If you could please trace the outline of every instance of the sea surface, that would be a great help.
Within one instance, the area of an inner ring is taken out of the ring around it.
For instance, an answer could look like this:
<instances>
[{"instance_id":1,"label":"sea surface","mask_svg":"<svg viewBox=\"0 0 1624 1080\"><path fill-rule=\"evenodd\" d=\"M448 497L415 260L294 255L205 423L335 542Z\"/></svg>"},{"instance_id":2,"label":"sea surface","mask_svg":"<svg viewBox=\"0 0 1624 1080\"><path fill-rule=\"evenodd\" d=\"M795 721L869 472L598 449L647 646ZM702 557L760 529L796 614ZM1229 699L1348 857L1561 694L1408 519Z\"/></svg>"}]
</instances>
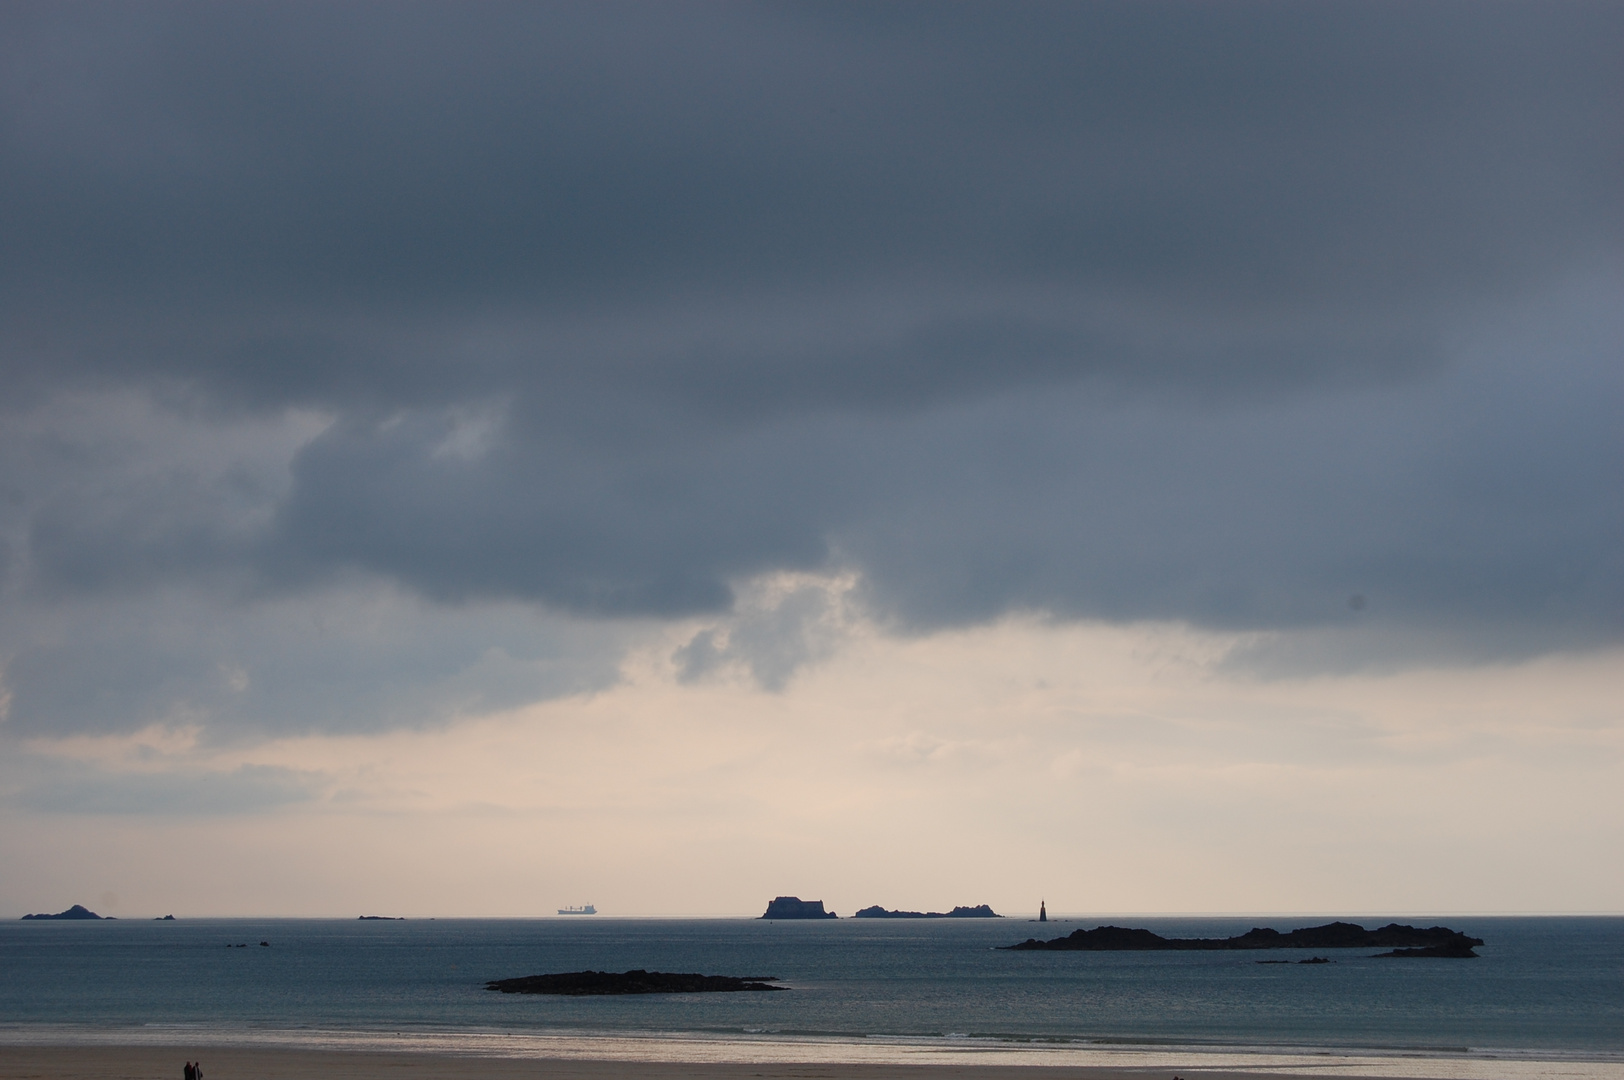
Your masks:
<instances>
[{"instance_id":1,"label":"sea surface","mask_svg":"<svg viewBox=\"0 0 1624 1080\"><path fill-rule=\"evenodd\" d=\"M130 1042L412 1048L474 1053L592 1055L782 1060L784 1055L864 1060L952 1050L957 1058L1014 1051L1046 1061L1163 1061L1171 1053L1292 1061L1327 1055L1410 1062L1391 1075L1416 1075L1415 1058L1433 1059L1424 1075L1624 1076L1624 918L1406 917L1352 919L1370 927L1391 921L1448 925L1484 939L1480 960L1375 960L1372 949L1250 952L1082 953L1008 952L995 948L1035 936L1059 936L1100 919L1035 923L1023 919L786 921L617 919L601 916L524 920L211 920L0 923L0 1044ZM549 972L634 969L780 977L788 992L588 998L509 995L485 990L487 980ZM1284 930L1331 921L1327 918L1114 918L1168 936L1229 936L1262 924ZM1259 960L1299 960L1318 954L1332 964L1259 964ZM1450 1062L1503 1062L1492 1071L1450 1066Z\"/></svg>"}]
</instances>

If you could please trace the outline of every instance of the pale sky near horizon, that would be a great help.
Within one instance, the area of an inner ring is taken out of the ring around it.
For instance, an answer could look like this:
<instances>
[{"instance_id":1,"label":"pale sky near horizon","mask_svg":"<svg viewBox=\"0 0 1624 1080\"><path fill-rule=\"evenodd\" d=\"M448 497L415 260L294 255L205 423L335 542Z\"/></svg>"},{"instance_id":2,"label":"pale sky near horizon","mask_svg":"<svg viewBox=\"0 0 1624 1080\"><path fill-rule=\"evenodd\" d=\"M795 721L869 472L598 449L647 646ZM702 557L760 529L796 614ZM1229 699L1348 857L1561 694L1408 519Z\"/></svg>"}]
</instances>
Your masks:
<instances>
[{"instance_id":1,"label":"pale sky near horizon","mask_svg":"<svg viewBox=\"0 0 1624 1080\"><path fill-rule=\"evenodd\" d=\"M1394 914L1624 911L1624 272L1624 9L1615 4L1135 4L7 4L0 14L0 918L82 904L112 915L536 915L590 901L607 915L753 915L775 895L921 910L988 902L1001 912Z\"/></svg>"}]
</instances>

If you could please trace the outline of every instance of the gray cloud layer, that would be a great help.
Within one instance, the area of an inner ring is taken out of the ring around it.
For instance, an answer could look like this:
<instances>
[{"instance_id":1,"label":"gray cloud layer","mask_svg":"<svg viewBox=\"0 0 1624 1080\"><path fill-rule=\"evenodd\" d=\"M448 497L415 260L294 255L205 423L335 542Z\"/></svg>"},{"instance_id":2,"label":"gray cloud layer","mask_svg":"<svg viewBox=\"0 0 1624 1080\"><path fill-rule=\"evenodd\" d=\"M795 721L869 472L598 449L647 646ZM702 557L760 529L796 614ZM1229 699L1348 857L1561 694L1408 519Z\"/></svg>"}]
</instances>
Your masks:
<instances>
[{"instance_id":1,"label":"gray cloud layer","mask_svg":"<svg viewBox=\"0 0 1624 1080\"><path fill-rule=\"evenodd\" d=\"M242 766L230 772L171 769L166 771L110 773L87 767L68 767L48 759L29 762L32 774L4 799L23 810L58 814L208 816L260 813L313 800L328 786L320 774L274 766Z\"/></svg>"},{"instance_id":2,"label":"gray cloud layer","mask_svg":"<svg viewBox=\"0 0 1624 1080\"><path fill-rule=\"evenodd\" d=\"M1117 5L11 6L0 34L0 376L8 385L0 558L10 616L0 618L13 725L33 730L122 727L192 701L245 650L293 685L320 665L273 625L275 605L344 606L380 581L430 599L382 646L348 633L364 683L429 670L415 686L466 679L487 647L576 672L521 681L503 699L601 684L619 636L575 648L550 629L520 645L501 612L513 601L579 617L725 615L739 581L770 570L856 570L872 612L901 629L976 622L1015 608L1111 619L1167 618L1372 644L1402 639L1410 659L1520 655L1617 641L1624 626L1619 374L1624 13L1615 5L1131 4ZM254 723L362 727L405 721L375 694L333 694L327 704L264 703ZM147 619L257 646L154 653L138 629ZM119 440L84 400L155 402ZM99 679L110 697L153 684L152 706L100 712L82 694ZM695 644L680 665L696 677L712 663ZM773 652L767 681L780 686L794 664ZM92 655L129 656L126 677Z\"/></svg>"}]
</instances>

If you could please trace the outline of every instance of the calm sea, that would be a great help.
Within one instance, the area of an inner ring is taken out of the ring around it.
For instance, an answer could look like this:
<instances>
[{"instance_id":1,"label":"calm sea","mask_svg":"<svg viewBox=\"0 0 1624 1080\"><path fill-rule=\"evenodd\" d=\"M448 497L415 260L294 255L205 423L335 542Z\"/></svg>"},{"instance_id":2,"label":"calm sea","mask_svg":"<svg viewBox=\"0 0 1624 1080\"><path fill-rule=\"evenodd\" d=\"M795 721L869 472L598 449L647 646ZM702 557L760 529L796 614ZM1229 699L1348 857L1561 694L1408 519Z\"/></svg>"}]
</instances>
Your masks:
<instances>
[{"instance_id":1,"label":"calm sea","mask_svg":"<svg viewBox=\"0 0 1624 1080\"><path fill-rule=\"evenodd\" d=\"M1258 964L1259 959L1297 960L1311 953L1021 953L995 949L1039 933L1054 937L1099 919L1038 925L1022 920L767 922L751 920L624 920L599 916L540 920L232 920L0 923L0 1043L132 1041L419 1047L523 1053L525 1047L671 1044L748 1046L769 1057L787 1045L1204 1051L1317 1053L1605 1062L1607 1076L1624 1066L1624 918L1395 918L1420 925L1444 922L1488 941L1476 961L1372 959L1369 950L1322 950L1330 965ZM483 989L488 979L591 968L779 976L790 992L579 999L498 994ZM1288 929L1329 919L1118 919L1171 936L1228 936L1259 924Z\"/></svg>"}]
</instances>

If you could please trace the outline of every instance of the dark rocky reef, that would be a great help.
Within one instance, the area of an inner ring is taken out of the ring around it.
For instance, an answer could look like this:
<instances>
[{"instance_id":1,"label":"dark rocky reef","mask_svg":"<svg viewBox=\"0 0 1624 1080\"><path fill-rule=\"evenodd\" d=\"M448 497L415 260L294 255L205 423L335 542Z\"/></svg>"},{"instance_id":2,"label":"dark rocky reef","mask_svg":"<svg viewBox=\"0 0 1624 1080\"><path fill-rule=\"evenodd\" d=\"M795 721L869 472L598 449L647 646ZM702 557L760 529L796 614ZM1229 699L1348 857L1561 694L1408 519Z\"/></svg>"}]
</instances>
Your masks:
<instances>
[{"instance_id":1,"label":"dark rocky reef","mask_svg":"<svg viewBox=\"0 0 1624 1080\"><path fill-rule=\"evenodd\" d=\"M76 904L64 911L54 914L28 914L21 917L25 920L99 920L104 918L80 905Z\"/></svg>"},{"instance_id":2,"label":"dark rocky reef","mask_svg":"<svg viewBox=\"0 0 1624 1080\"><path fill-rule=\"evenodd\" d=\"M837 918L836 913L824 910L822 900L802 901L798 897L780 896L770 902L762 919L812 919Z\"/></svg>"},{"instance_id":3,"label":"dark rocky reef","mask_svg":"<svg viewBox=\"0 0 1624 1080\"><path fill-rule=\"evenodd\" d=\"M1372 931L1346 921L1282 932L1267 928L1255 928L1242 935L1224 939L1167 939L1148 930L1108 926L1076 931L1065 937L1044 941L1033 939L1003 948L1014 950L1097 951L1208 950L1383 948L1399 950L1385 955L1430 956L1454 958L1477 957L1471 947L1484 944L1482 940L1445 927L1418 928L1394 923Z\"/></svg>"},{"instance_id":4,"label":"dark rocky reef","mask_svg":"<svg viewBox=\"0 0 1624 1080\"><path fill-rule=\"evenodd\" d=\"M853 918L889 918L912 919L963 918L1002 918L988 904L973 906L956 906L948 913L889 910L877 905L859 910L854 914Z\"/></svg>"},{"instance_id":5,"label":"dark rocky reef","mask_svg":"<svg viewBox=\"0 0 1624 1080\"><path fill-rule=\"evenodd\" d=\"M1480 958L1471 945L1483 942L1468 938L1457 942L1452 942L1440 945L1414 948L1402 948L1383 953L1375 954L1375 958L1442 958L1451 959Z\"/></svg>"},{"instance_id":6,"label":"dark rocky reef","mask_svg":"<svg viewBox=\"0 0 1624 1080\"><path fill-rule=\"evenodd\" d=\"M174 916L172 914L168 914L161 917L156 917L153 921L176 921Z\"/></svg>"},{"instance_id":7,"label":"dark rocky reef","mask_svg":"<svg viewBox=\"0 0 1624 1080\"><path fill-rule=\"evenodd\" d=\"M653 972L637 969L621 973L590 971L537 975L488 982L486 989L506 993L590 996L639 994L779 991L788 988L769 984L777 979L769 976L734 977L684 973Z\"/></svg>"}]
</instances>

